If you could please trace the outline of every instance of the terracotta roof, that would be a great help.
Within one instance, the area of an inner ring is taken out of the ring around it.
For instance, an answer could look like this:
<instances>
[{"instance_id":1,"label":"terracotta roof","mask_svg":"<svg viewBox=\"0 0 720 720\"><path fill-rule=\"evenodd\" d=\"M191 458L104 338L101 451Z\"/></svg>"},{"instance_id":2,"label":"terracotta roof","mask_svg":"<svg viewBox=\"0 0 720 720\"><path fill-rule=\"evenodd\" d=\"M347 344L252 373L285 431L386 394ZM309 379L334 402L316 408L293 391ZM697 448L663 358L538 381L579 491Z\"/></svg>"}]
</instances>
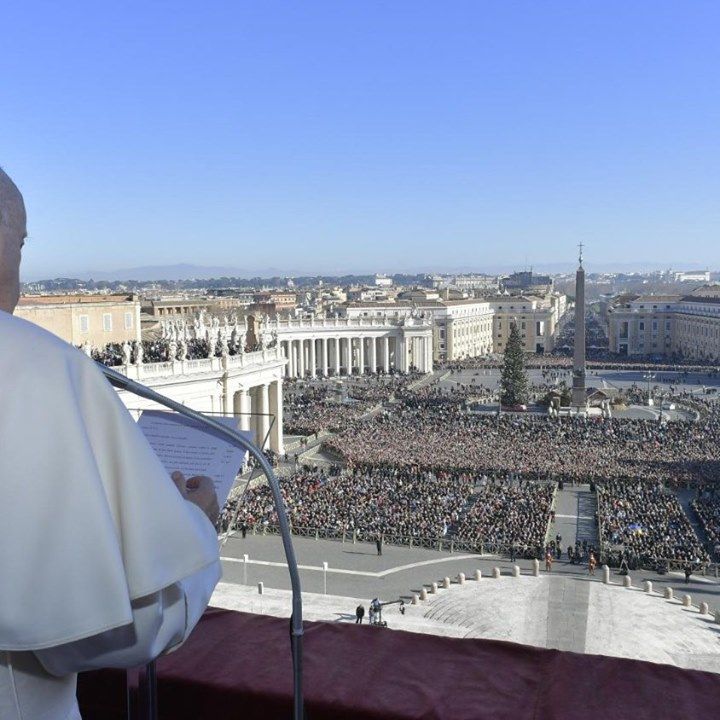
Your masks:
<instances>
[{"instance_id":1,"label":"terracotta roof","mask_svg":"<svg viewBox=\"0 0 720 720\"><path fill-rule=\"evenodd\" d=\"M60 305L83 304L115 304L136 301L132 294L113 295L25 295L20 298L18 304L26 306L39 305Z\"/></svg>"}]
</instances>

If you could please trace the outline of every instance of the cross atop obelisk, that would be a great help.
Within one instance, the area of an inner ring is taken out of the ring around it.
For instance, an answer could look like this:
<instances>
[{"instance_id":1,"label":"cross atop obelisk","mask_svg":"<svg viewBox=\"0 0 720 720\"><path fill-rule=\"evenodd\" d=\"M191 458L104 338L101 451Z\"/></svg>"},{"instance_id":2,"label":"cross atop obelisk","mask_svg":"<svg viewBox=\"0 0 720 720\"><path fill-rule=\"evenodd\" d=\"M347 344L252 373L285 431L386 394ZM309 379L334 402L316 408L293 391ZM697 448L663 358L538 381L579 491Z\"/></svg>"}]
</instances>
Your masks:
<instances>
[{"instance_id":1,"label":"cross atop obelisk","mask_svg":"<svg viewBox=\"0 0 720 720\"><path fill-rule=\"evenodd\" d=\"M572 407L583 411L587 406L587 396L585 383L586 369L585 345L586 341L585 324L585 273L582 265L583 257L583 243L579 242L579 266L576 273L575 312L574 360L573 367Z\"/></svg>"}]
</instances>

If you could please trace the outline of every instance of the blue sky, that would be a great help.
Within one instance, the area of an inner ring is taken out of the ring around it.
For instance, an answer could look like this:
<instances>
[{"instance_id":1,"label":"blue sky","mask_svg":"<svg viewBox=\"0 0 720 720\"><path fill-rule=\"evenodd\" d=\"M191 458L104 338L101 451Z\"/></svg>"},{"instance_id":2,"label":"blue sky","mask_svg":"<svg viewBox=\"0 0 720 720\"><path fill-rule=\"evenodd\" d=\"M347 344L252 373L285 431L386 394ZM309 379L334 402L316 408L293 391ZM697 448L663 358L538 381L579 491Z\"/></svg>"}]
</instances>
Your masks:
<instances>
[{"instance_id":1,"label":"blue sky","mask_svg":"<svg viewBox=\"0 0 720 720\"><path fill-rule=\"evenodd\" d=\"M714 1L454 1L202 2L96 2L5 0L0 55L0 162L22 187L30 218L24 277L175 263L320 272L535 265L573 259L579 239L587 243L587 263L687 263L720 268L720 4Z\"/></svg>"}]
</instances>

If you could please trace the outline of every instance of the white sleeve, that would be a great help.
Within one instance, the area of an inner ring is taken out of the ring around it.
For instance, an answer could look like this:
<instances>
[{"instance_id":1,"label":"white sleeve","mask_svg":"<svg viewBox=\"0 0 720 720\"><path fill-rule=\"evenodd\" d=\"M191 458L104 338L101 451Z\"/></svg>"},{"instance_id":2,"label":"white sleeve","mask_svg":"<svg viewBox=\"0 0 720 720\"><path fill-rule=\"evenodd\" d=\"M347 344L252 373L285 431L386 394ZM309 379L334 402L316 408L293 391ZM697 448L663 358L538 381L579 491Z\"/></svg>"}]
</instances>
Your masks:
<instances>
[{"instance_id":1,"label":"white sleeve","mask_svg":"<svg viewBox=\"0 0 720 720\"><path fill-rule=\"evenodd\" d=\"M48 673L57 676L106 667L130 668L143 665L162 654L175 649L185 641L201 617L221 576L221 566L218 560L189 577L158 592L132 602L133 623L67 644L35 651L36 656Z\"/></svg>"}]
</instances>

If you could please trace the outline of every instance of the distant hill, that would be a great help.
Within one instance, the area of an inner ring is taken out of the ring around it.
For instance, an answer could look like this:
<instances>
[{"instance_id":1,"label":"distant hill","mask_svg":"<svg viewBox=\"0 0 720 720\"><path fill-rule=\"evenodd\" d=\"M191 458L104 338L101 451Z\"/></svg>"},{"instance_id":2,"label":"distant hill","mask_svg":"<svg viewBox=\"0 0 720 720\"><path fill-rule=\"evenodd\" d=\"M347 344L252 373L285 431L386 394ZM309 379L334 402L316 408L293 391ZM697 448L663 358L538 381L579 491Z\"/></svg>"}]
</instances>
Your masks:
<instances>
[{"instance_id":1,"label":"distant hill","mask_svg":"<svg viewBox=\"0 0 720 720\"><path fill-rule=\"evenodd\" d=\"M89 271L72 274L78 279L99 281L132 280L143 282L155 280L165 280L172 281L226 277L250 277L257 276L259 272L251 272L239 268L202 266L187 264L146 266L108 271ZM270 276L283 275L276 269L270 268L262 271L261 276Z\"/></svg>"},{"instance_id":2,"label":"distant hill","mask_svg":"<svg viewBox=\"0 0 720 720\"><path fill-rule=\"evenodd\" d=\"M324 267L311 269L294 267L241 268L225 266L203 266L186 263L171 265L144 266L106 271L65 272L63 276L84 281L93 280L97 282L134 281L139 283L164 280L170 282L227 278L249 279L254 278L273 278L313 276L337 277L360 276L372 276L376 272L384 272L390 275L396 274L473 273L506 274L531 268L538 274L574 273L576 262L548 262L531 264L527 268L523 265L500 264L472 265L468 264L408 267L400 269L379 265L375 267L335 268ZM671 267L676 270L704 265L700 263L676 263L665 265L655 262L593 262L591 258L587 258L585 264L588 273L618 272L623 273L662 270ZM46 280L50 275L34 275L22 277L24 282Z\"/></svg>"}]
</instances>

